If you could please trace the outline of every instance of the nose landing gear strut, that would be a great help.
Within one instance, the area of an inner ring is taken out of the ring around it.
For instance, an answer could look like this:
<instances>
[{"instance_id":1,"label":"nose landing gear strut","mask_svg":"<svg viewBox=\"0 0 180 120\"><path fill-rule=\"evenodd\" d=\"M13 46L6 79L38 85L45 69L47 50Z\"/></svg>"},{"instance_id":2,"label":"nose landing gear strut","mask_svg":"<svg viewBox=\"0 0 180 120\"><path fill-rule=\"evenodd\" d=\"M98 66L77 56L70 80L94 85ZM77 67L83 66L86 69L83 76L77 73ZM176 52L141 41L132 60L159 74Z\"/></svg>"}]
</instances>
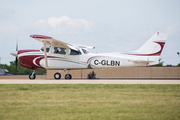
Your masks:
<instances>
[{"instance_id":1,"label":"nose landing gear strut","mask_svg":"<svg viewBox=\"0 0 180 120\"><path fill-rule=\"evenodd\" d=\"M36 76L35 74L37 70L35 70L37 69L33 70L33 73L29 75L29 79L33 80L34 78L35 80Z\"/></svg>"}]
</instances>

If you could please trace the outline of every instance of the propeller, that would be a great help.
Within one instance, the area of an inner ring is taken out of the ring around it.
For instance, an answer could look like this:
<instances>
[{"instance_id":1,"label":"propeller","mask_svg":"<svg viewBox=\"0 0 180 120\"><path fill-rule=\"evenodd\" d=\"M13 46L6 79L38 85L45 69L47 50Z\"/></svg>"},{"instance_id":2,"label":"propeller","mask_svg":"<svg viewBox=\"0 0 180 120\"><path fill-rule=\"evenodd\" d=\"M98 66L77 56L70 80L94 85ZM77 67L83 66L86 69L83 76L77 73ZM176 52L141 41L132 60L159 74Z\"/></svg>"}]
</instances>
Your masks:
<instances>
[{"instance_id":1,"label":"propeller","mask_svg":"<svg viewBox=\"0 0 180 120\"><path fill-rule=\"evenodd\" d=\"M15 60L16 70L16 74L17 72L17 68L18 58L17 55ZM16 46L16 50L18 53L18 42L17 40Z\"/></svg>"},{"instance_id":2,"label":"propeller","mask_svg":"<svg viewBox=\"0 0 180 120\"><path fill-rule=\"evenodd\" d=\"M18 39L17 37L16 48L16 55L17 53L15 61L16 68L16 72L17 74L17 70L18 58Z\"/></svg>"},{"instance_id":3,"label":"propeller","mask_svg":"<svg viewBox=\"0 0 180 120\"><path fill-rule=\"evenodd\" d=\"M17 69L18 61L18 40L17 38L16 47L16 51L15 51L11 53L10 54L16 57L15 60L16 73L17 73Z\"/></svg>"}]
</instances>

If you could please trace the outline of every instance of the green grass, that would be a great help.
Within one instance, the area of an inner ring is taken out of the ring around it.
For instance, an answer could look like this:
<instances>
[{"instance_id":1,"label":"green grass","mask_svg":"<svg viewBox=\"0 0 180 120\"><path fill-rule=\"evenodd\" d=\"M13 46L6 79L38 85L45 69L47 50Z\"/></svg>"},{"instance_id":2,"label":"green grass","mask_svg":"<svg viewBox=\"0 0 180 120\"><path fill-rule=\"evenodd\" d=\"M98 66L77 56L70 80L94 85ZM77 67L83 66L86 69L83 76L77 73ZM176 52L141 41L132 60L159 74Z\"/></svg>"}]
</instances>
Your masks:
<instances>
[{"instance_id":1,"label":"green grass","mask_svg":"<svg viewBox=\"0 0 180 120\"><path fill-rule=\"evenodd\" d=\"M163 120L180 119L180 85L107 85L75 84L77 85L69 84L39 84L41 85L33 84L20 84L18 85L0 85L0 120L7 120L11 119L20 120L52 120L50 119L64 120L68 119L83 120L89 119L94 120L108 120L112 119L125 120L129 119L130 120L152 120L156 119L159 120Z\"/></svg>"}]
</instances>

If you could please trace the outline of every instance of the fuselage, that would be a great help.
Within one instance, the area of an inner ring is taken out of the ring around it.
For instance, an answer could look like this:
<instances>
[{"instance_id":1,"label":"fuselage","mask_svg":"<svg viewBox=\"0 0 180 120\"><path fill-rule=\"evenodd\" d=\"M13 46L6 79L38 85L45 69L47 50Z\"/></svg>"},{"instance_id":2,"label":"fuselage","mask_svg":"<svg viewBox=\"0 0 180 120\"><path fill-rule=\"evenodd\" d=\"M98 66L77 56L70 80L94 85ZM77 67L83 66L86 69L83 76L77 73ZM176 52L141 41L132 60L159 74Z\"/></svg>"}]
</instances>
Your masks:
<instances>
[{"instance_id":1,"label":"fuselage","mask_svg":"<svg viewBox=\"0 0 180 120\"><path fill-rule=\"evenodd\" d=\"M78 49L79 52L78 53L74 52L74 53L69 52L70 50L68 49L66 49L67 52L60 53L56 53L52 50L55 48L51 47L49 49L48 47L47 58L47 67L45 64L45 58L44 51L40 50L19 50L18 53L19 64L24 67L31 69L38 69L36 68L45 69L77 69L96 68L111 67L130 66L145 66L148 64L144 63L137 63L133 62L134 56L132 60L131 55L126 55L118 53L114 54L98 54L90 53L87 51L83 49Z\"/></svg>"}]
</instances>

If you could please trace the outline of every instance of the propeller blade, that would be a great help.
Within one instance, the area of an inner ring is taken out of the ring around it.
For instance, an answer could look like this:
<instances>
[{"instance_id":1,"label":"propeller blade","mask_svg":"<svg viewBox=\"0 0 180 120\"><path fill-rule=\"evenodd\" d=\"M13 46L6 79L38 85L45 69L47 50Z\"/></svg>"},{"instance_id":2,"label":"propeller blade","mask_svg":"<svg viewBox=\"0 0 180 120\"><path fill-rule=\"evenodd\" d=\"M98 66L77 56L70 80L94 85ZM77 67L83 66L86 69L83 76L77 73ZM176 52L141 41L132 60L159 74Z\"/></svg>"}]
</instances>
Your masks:
<instances>
[{"instance_id":1,"label":"propeller blade","mask_svg":"<svg viewBox=\"0 0 180 120\"><path fill-rule=\"evenodd\" d=\"M15 61L16 69L16 73L17 71L17 67L18 59L17 56Z\"/></svg>"},{"instance_id":2,"label":"propeller blade","mask_svg":"<svg viewBox=\"0 0 180 120\"><path fill-rule=\"evenodd\" d=\"M17 67L18 61L18 57L16 57L15 61L16 69L16 74L17 72ZM17 53L18 51L18 39L17 37L16 48Z\"/></svg>"},{"instance_id":3,"label":"propeller blade","mask_svg":"<svg viewBox=\"0 0 180 120\"><path fill-rule=\"evenodd\" d=\"M18 51L18 41L17 39L16 46L16 51Z\"/></svg>"}]
</instances>

